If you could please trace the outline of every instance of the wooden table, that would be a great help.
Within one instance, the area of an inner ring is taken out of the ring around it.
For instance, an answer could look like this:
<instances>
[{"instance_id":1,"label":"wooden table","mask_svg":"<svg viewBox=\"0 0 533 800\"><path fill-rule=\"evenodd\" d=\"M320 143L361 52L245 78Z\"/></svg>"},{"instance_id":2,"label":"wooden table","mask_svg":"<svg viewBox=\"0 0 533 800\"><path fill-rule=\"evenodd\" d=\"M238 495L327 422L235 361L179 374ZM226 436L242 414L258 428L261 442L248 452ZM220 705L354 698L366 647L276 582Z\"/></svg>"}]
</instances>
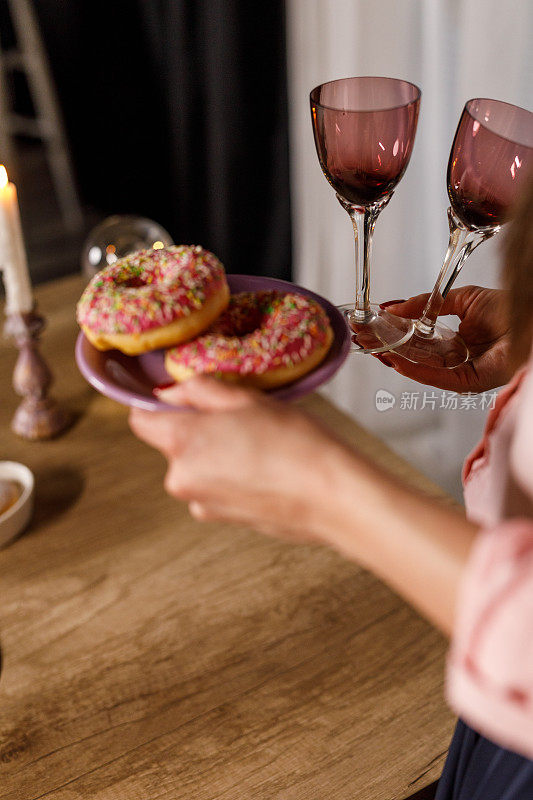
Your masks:
<instances>
[{"instance_id":1,"label":"wooden table","mask_svg":"<svg viewBox=\"0 0 533 800\"><path fill-rule=\"evenodd\" d=\"M83 283L75 276L40 288L37 300L49 323L42 346L56 373L55 393L78 415L73 429L53 442L27 443L10 432L9 425L17 400L8 387L16 351L5 343L0 349L0 458L22 461L35 472L37 484L35 519L25 535L0 553L0 642L4 659L0 679L0 800L182 800L355 800L395 800L412 794L439 776L453 723L442 696L445 643L439 634L374 577L324 548L286 545L238 527L193 523L185 507L165 495L162 484L165 467L162 457L135 439L127 427L127 410L99 395L83 382L74 362L74 305ZM430 494L441 494L435 486L321 397L313 396L303 404L363 451Z\"/></svg>"}]
</instances>

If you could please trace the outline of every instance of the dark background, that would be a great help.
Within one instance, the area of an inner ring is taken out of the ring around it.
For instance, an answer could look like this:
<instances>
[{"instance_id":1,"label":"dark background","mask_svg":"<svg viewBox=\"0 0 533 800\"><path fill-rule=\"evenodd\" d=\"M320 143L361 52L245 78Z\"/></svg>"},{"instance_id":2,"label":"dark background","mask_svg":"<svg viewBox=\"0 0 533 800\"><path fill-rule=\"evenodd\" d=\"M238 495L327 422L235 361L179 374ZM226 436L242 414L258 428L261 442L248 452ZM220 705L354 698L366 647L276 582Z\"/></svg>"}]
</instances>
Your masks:
<instances>
[{"instance_id":1,"label":"dark background","mask_svg":"<svg viewBox=\"0 0 533 800\"><path fill-rule=\"evenodd\" d=\"M199 243L217 253L229 271L290 278L290 228L284 3L279 0L253 2L238 0L34 0L60 101L82 201L91 220L115 213L135 213L153 218L165 226L177 243ZM26 159L26 168L16 169L25 185L19 187L24 222L32 191L40 192L35 175L27 174L31 160ZM31 103L21 75L13 76L17 106L31 114ZM4 47L11 35L5 2L1 3L0 24Z\"/></svg>"}]
</instances>

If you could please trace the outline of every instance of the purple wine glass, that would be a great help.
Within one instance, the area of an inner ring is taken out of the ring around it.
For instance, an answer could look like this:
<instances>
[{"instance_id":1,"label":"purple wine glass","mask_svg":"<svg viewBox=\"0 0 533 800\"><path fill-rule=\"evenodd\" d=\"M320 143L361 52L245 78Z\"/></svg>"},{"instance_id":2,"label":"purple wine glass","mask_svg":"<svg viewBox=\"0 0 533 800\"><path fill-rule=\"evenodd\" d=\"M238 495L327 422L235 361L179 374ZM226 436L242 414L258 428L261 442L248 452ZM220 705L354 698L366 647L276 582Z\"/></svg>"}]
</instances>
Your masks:
<instances>
[{"instance_id":1,"label":"purple wine glass","mask_svg":"<svg viewBox=\"0 0 533 800\"><path fill-rule=\"evenodd\" d=\"M437 320L445 298L467 258L479 244L496 234L508 219L526 178L533 165L533 113L519 107L500 101L482 98L469 100L464 107L452 145L447 169L447 187L450 204L448 215L450 233L449 246L438 278L422 315L416 322L412 338L404 345L394 348L396 352L413 362L435 367L455 368L469 359L469 350L459 334Z\"/></svg>"},{"instance_id":2,"label":"purple wine glass","mask_svg":"<svg viewBox=\"0 0 533 800\"><path fill-rule=\"evenodd\" d=\"M316 149L324 175L336 192L337 199L350 216L354 230L356 259L355 302L339 306L352 333L353 351L365 353L383 352L401 344L409 339L413 331L413 321L397 317L370 303L370 260L372 235L377 217L389 201L409 162L413 147L417 124L421 93L415 85L402 80L380 77L355 77L328 82L313 89L310 95L311 112Z\"/></svg>"}]
</instances>

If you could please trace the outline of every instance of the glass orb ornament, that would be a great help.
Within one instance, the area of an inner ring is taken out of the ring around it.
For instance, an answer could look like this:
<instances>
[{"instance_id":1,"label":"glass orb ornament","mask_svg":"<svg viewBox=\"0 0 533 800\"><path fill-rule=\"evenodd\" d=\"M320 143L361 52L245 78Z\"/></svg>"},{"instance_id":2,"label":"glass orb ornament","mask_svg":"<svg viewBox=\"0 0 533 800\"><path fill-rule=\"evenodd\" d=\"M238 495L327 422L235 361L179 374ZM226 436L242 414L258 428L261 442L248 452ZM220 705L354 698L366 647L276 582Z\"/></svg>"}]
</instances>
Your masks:
<instances>
[{"instance_id":1,"label":"glass orb ornament","mask_svg":"<svg viewBox=\"0 0 533 800\"><path fill-rule=\"evenodd\" d=\"M174 244L170 235L160 224L150 219L133 215L113 215L104 220L91 230L84 243L81 256L81 263L83 272L87 277L91 277L103 268L113 263L119 259L139 250L152 248L159 249Z\"/></svg>"}]
</instances>

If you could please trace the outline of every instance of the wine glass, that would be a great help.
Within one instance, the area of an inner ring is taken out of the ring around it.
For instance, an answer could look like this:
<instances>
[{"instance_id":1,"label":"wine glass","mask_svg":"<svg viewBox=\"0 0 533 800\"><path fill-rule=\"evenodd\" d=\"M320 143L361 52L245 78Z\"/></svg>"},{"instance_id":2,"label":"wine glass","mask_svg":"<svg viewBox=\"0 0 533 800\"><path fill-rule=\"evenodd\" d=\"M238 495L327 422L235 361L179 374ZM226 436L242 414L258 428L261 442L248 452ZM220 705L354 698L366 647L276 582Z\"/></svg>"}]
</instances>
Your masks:
<instances>
[{"instance_id":1,"label":"wine glass","mask_svg":"<svg viewBox=\"0 0 533 800\"><path fill-rule=\"evenodd\" d=\"M91 277L103 268L123 257L142 249L158 249L172 245L173 241L169 234L159 223L147 218L129 215L114 215L105 219L90 231L83 245L81 259L82 268L85 275Z\"/></svg>"},{"instance_id":2,"label":"wine glass","mask_svg":"<svg viewBox=\"0 0 533 800\"><path fill-rule=\"evenodd\" d=\"M482 242L496 234L507 220L532 165L533 131L533 113L519 107L492 99L479 98L467 101L462 113L452 146L447 169L447 188L450 204L447 212L450 232L448 249L438 278L421 317L416 321L413 335L407 343L394 348L395 352L413 362L435 367L455 368L469 359L469 350L459 334L437 319L445 299L466 259Z\"/></svg>"},{"instance_id":3,"label":"wine glass","mask_svg":"<svg viewBox=\"0 0 533 800\"><path fill-rule=\"evenodd\" d=\"M355 242L355 302L340 306L352 334L352 351L366 353L381 352L407 341L413 332L413 322L390 314L369 302L371 242L376 219L381 211L388 203L409 162L415 138L421 93L418 87L407 81L383 77L354 77L325 83L313 89L310 95L311 112L316 149L324 175L335 190L337 198L352 220Z\"/></svg>"}]
</instances>

